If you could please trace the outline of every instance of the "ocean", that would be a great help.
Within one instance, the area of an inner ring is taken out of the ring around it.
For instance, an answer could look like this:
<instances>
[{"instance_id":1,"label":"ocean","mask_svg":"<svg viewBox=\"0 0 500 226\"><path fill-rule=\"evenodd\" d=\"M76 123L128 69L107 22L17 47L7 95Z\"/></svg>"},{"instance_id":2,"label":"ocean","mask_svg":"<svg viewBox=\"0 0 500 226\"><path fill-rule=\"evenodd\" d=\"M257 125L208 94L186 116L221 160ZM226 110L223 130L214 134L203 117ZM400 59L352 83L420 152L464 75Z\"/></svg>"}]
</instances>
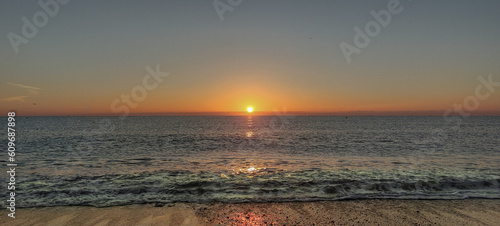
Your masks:
<instances>
[{"instance_id":1,"label":"ocean","mask_svg":"<svg viewBox=\"0 0 500 226\"><path fill-rule=\"evenodd\" d=\"M187 202L201 203L222 202L226 203L303 201L361 199L437 199L500 198L500 117L475 117L446 119L442 117L378 116L349 117L333 116L188 116L128 117L16 117L16 207L67 206L95 206L100 207L146 203L164 203ZM2 145L7 148L7 129L1 129ZM8 157L6 150L0 162L5 172ZM7 188L8 174L2 172L2 188ZM3 199L8 199L8 192L2 192ZM4 209L8 203L4 201L0 203Z\"/></svg>"}]
</instances>

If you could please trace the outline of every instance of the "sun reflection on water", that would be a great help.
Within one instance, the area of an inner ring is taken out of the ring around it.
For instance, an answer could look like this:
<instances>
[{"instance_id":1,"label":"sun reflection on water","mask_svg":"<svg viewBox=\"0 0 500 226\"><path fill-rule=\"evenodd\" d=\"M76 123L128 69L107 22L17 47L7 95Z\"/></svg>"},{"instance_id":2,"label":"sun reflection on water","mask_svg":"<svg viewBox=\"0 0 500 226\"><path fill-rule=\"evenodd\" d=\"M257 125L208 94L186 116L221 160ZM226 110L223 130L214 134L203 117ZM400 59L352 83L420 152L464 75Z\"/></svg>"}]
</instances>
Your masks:
<instances>
[{"instance_id":1,"label":"sun reflection on water","mask_svg":"<svg viewBox=\"0 0 500 226\"><path fill-rule=\"evenodd\" d=\"M242 174L250 176L255 176L262 175L267 173L267 169L266 167L260 168L262 167L258 167L250 166L251 167L244 168L240 168L236 170L233 169L234 174L238 175Z\"/></svg>"},{"instance_id":2,"label":"sun reflection on water","mask_svg":"<svg viewBox=\"0 0 500 226\"><path fill-rule=\"evenodd\" d=\"M240 167L236 169L231 169L228 173L228 175L224 174L221 174L221 178L226 178L233 177L239 175L249 177L249 178L257 176L264 176L262 175L277 173L275 172L280 171L282 170L271 169L266 167L262 167L251 166L247 167Z\"/></svg>"},{"instance_id":3,"label":"sun reflection on water","mask_svg":"<svg viewBox=\"0 0 500 226\"><path fill-rule=\"evenodd\" d=\"M253 120L251 116L249 116L247 120L247 126L249 131L246 132L246 137L248 138L252 138L254 136L254 132L252 131L253 129L252 130L253 124Z\"/></svg>"},{"instance_id":4,"label":"sun reflection on water","mask_svg":"<svg viewBox=\"0 0 500 226\"><path fill-rule=\"evenodd\" d=\"M254 136L254 132L250 131L246 132L246 137L249 138L250 138Z\"/></svg>"}]
</instances>

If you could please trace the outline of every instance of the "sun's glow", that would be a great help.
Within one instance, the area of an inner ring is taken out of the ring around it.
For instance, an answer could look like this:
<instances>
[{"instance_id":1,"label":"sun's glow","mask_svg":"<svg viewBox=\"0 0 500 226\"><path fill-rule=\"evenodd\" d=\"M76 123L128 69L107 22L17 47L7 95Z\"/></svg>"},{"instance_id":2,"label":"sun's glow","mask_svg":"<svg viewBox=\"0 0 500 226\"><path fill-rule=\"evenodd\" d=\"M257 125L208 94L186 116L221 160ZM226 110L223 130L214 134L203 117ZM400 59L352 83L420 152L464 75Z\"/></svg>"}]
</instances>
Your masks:
<instances>
[{"instance_id":1,"label":"sun's glow","mask_svg":"<svg viewBox=\"0 0 500 226\"><path fill-rule=\"evenodd\" d=\"M251 113L252 111L253 113L253 108L252 107L248 107L247 110L247 112Z\"/></svg>"},{"instance_id":2,"label":"sun's glow","mask_svg":"<svg viewBox=\"0 0 500 226\"><path fill-rule=\"evenodd\" d=\"M236 175L240 175L249 177L262 176L271 173L276 173L273 171L271 171L265 167L249 166L247 167L240 167L237 169L232 169L231 175L235 176ZM228 176L224 174L221 174L221 178L228 178Z\"/></svg>"},{"instance_id":3,"label":"sun's glow","mask_svg":"<svg viewBox=\"0 0 500 226\"><path fill-rule=\"evenodd\" d=\"M252 166L248 168L247 171L247 172L252 173L256 171L256 169Z\"/></svg>"}]
</instances>

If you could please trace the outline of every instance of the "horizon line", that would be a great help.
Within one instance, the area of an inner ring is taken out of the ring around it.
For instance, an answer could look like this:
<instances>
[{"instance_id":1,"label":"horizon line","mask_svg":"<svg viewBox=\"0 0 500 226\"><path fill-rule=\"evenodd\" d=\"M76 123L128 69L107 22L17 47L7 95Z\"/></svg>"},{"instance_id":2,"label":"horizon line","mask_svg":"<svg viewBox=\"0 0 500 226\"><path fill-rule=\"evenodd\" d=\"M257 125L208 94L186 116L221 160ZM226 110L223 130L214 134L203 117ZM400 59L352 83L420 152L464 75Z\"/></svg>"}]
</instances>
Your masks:
<instances>
[{"instance_id":1,"label":"horizon line","mask_svg":"<svg viewBox=\"0 0 500 226\"><path fill-rule=\"evenodd\" d=\"M113 117L144 116L277 116L333 116L444 116L446 110L429 110L427 111L352 111L330 112L302 111L287 111L283 112L279 111L257 111L250 113L243 111L230 111L208 112L156 112L130 113L125 116L123 114L109 113L66 114L24 114L16 112L16 116L30 116L34 117L39 116L87 116L91 117L95 116ZM500 111L478 111L476 112L467 112L472 116L500 116ZM458 112L453 112L447 116L461 116Z\"/></svg>"}]
</instances>

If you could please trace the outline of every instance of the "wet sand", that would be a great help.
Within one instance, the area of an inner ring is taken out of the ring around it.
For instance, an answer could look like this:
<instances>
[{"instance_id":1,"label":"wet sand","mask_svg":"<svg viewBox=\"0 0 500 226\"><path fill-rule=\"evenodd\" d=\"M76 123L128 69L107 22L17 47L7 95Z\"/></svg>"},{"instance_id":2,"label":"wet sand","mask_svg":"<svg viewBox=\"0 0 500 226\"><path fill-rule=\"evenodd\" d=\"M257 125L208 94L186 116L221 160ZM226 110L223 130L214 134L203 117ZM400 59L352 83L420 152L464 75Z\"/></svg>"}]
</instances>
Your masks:
<instances>
[{"instance_id":1,"label":"wet sand","mask_svg":"<svg viewBox=\"0 0 500 226\"><path fill-rule=\"evenodd\" d=\"M89 207L55 207L33 208L17 208L15 220L7 217L8 210L1 210L0 225L434 225L500 225L500 200L369 200L318 202L257 203L231 204L198 204L182 203L162 205L158 204L133 205L101 208Z\"/></svg>"}]
</instances>

